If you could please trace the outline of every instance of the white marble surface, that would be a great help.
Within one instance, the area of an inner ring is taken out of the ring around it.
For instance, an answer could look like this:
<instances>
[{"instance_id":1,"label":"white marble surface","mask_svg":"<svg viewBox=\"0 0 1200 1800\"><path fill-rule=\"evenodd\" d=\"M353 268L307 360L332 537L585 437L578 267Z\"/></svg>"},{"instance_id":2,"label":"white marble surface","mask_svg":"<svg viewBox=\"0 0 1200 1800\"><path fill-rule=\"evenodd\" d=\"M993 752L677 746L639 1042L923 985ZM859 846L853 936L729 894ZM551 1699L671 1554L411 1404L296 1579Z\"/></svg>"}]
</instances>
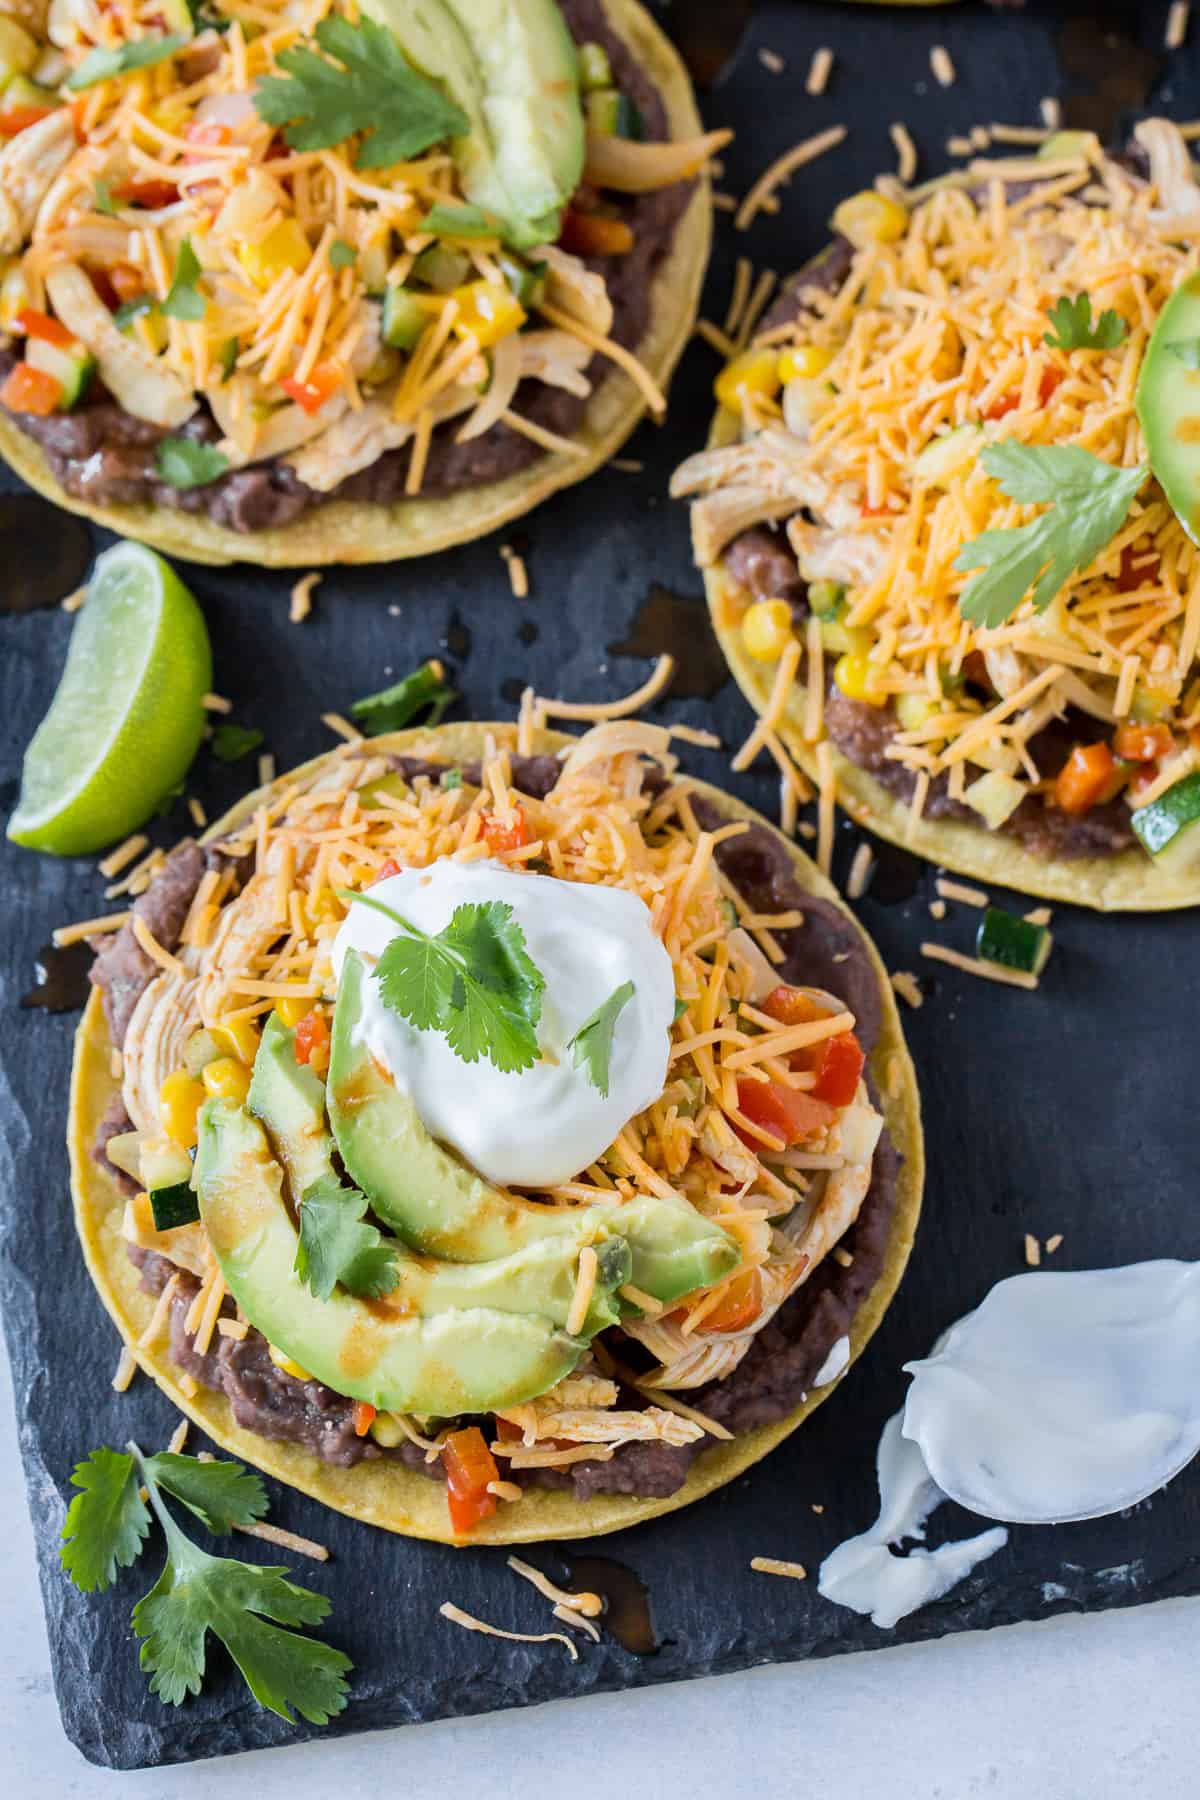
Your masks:
<instances>
[{"instance_id":1,"label":"white marble surface","mask_svg":"<svg viewBox=\"0 0 1200 1800\"><path fill-rule=\"evenodd\" d=\"M577 1774L602 1773L602 1792L665 1800L686 1796L766 1800L810 1791L830 1800L1191 1800L1200 1758L1200 1713L1195 1704L1200 1600L1168 1602L1090 1618L1070 1617L915 1646L375 1735L306 1745L180 1768L120 1774L89 1767L62 1734L53 1693L5 1363L0 1410L0 1791L16 1800L192 1800L219 1790L222 1800L348 1800L387 1791L420 1800L454 1789L467 1800L505 1800L518 1790L516 1770L538 1770L541 1788L562 1756Z\"/></svg>"}]
</instances>

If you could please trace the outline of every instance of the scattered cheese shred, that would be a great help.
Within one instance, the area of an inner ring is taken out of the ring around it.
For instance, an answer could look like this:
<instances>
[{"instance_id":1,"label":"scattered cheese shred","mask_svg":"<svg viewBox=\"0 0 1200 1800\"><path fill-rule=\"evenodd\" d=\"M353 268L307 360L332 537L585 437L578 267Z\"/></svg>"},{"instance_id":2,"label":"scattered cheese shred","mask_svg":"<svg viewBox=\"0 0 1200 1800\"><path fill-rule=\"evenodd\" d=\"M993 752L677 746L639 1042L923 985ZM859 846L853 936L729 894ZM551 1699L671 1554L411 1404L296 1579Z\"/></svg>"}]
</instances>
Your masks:
<instances>
[{"instance_id":1,"label":"scattered cheese shred","mask_svg":"<svg viewBox=\"0 0 1200 1800\"><path fill-rule=\"evenodd\" d=\"M99 873L107 880L111 880L137 858L147 847L149 840L145 834L137 833L127 838L103 859L98 864Z\"/></svg>"},{"instance_id":2,"label":"scattered cheese shred","mask_svg":"<svg viewBox=\"0 0 1200 1800\"><path fill-rule=\"evenodd\" d=\"M938 877L935 884L939 896L948 901L957 901L979 909L984 909L991 903L987 891L946 878Z\"/></svg>"},{"instance_id":3,"label":"scattered cheese shred","mask_svg":"<svg viewBox=\"0 0 1200 1800\"><path fill-rule=\"evenodd\" d=\"M939 961L968 973L1003 984L1013 985L1028 990L1035 990L1039 985L1038 978L1034 975L963 954L945 946L925 941L920 947L921 953L929 959Z\"/></svg>"},{"instance_id":4,"label":"scattered cheese shred","mask_svg":"<svg viewBox=\"0 0 1200 1800\"><path fill-rule=\"evenodd\" d=\"M94 936L115 932L123 927L133 915L128 911L117 913L80 921L68 926L56 928L52 934L52 942L59 947L65 947Z\"/></svg>"},{"instance_id":5,"label":"scattered cheese shred","mask_svg":"<svg viewBox=\"0 0 1200 1800\"><path fill-rule=\"evenodd\" d=\"M864 842L856 850L847 881L846 895L852 899L861 898L866 891L874 863L874 854L870 846Z\"/></svg>"},{"instance_id":6,"label":"scattered cheese shred","mask_svg":"<svg viewBox=\"0 0 1200 1800\"><path fill-rule=\"evenodd\" d=\"M578 1651L572 1640L562 1633L525 1633L503 1629L470 1615L453 1603L445 1602L437 1609L442 1617L471 1631L512 1641L530 1643L560 1643L566 1648L572 1661L578 1661Z\"/></svg>"},{"instance_id":7,"label":"scattered cheese shred","mask_svg":"<svg viewBox=\"0 0 1200 1800\"><path fill-rule=\"evenodd\" d=\"M802 1580L807 1579L807 1570L803 1565L797 1562L757 1556L751 1559L750 1566L753 1571L774 1576Z\"/></svg>"},{"instance_id":8,"label":"scattered cheese shred","mask_svg":"<svg viewBox=\"0 0 1200 1800\"><path fill-rule=\"evenodd\" d=\"M1056 1233L1046 1240L1044 1247L1046 1254L1053 1255L1059 1248L1064 1240L1062 1233Z\"/></svg>"},{"instance_id":9,"label":"scattered cheese shred","mask_svg":"<svg viewBox=\"0 0 1200 1800\"><path fill-rule=\"evenodd\" d=\"M310 616L312 609L312 595L323 579L323 574L319 571L312 571L297 580L290 592L289 611L289 622L296 624L301 623Z\"/></svg>"},{"instance_id":10,"label":"scattered cheese shred","mask_svg":"<svg viewBox=\"0 0 1200 1800\"><path fill-rule=\"evenodd\" d=\"M523 557L509 544L502 544L499 554L506 564L513 596L519 599L526 598L530 592L527 567Z\"/></svg>"},{"instance_id":11,"label":"scattered cheese shred","mask_svg":"<svg viewBox=\"0 0 1200 1800\"><path fill-rule=\"evenodd\" d=\"M932 47L930 53L930 65L935 78L942 87L947 88L956 82L956 69L948 51L944 46L939 44Z\"/></svg>"},{"instance_id":12,"label":"scattered cheese shred","mask_svg":"<svg viewBox=\"0 0 1200 1800\"><path fill-rule=\"evenodd\" d=\"M319 1562L327 1562L331 1556L328 1548L315 1541L264 1521L256 1521L250 1524L234 1527L242 1533Z\"/></svg>"},{"instance_id":13,"label":"scattered cheese shred","mask_svg":"<svg viewBox=\"0 0 1200 1800\"><path fill-rule=\"evenodd\" d=\"M1033 1267L1039 1266L1041 1261L1041 1247L1037 1238L1032 1234L1026 1233L1024 1237L1024 1250L1025 1260L1028 1266Z\"/></svg>"},{"instance_id":14,"label":"scattered cheese shred","mask_svg":"<svg viewBox=\"0 0 1200 1800\"><path fill-rule=\"evenodd\" d=\"M834 67L834 52L829 46L822 46L815 50L805 82L805 92L812 97L818 97L825 93Z\"/></svg>"},{"instance_id":15,"label":"scattered cheese shred","mask_svg":"<svg viewBox=\"0 0 1200 1800\"><path fill-rule=\"evenodd\" d=\"M1190 17L1190 5L1187 0L1173 0L1168 13L1164 38L1164 46L1169 52L1182 47L1187 37Z\"/></svg>"},{"instance_id":16,"label":"scattered cheese shred","mask_svg":"<svg viewBox=\"0 0 1200 1800\"><path fill-rule=\"evenodd\" d=\"M138 1369L138 1364L129 1346L125 1345L122 1349L111 1383L112 1388L119 1393L127 1391Z\"/></svg>"},{"instance_id":17,"label":"scattered cheese shred","mask_svg":"<svg viewBox=\"0 0 1200 1800\"><path fill-rule=\"evenodd\" d=\"M597 722L629 718L661 695L672 679L675 671L675 659L668 653L663 653L658 659L651 675L643 685L624 698L613 702L581 703L567 702L539 697L535 698L535 725L540 728L549 718Z\"/></svg>"},{"instance_id":18,"label":"scattered cheese shred","mask_svg":"<svg viewBox=\"0 0 1200 1800\"><path fill-rule=\"evenodd\" d=\"M924 1003L924 996L917 977L909 971L895 971L890 974L890 983L894 991L913 1009L919 1009Z\"/></svg>"},{"instance_id":19,"label":"scattered cheese shred","mask_svg":"<svg viewBox=\"0 0 1200 1800\"><path fill-rule=\"evenodd\" d=\"M777 74L784 72L786 65L784 58L775 51L766 47L761 47L758 52L758 60L770 73Z\"/></svg>"},{"instance_id":20,"label":"scattered cheese shred","mask_svg":"<svg viewBox=\"0 0 1200 1800\"><path fill-rule=\"evenodd\" d=\"M224 715L232 712L232 702L228 699L213 692L209 692L202 696L201 705L207 711L213 712Z\"/></svg>"},{"instance_id":21,"label":"scattered cheese shred","mask_svg":"<svg viewBox=\"0 0 1200 1800\"><path fill-rule=\"evenodd\" d=\"M140 947L149 958L165 971L182 979L186 978L186 971L182 963L156 940L142 917L135 912L130 915L131 929Z\"/></svg>"},{"instance_id":22,"label":"scattered cheese shred","mask_svg":"<svg viewBox=\"0 0 1200 1800\"><path fill-rule=\"evenodd\" d=\"M847 135L845 126L839 125L830 128L798 144L773 162L754 184L742 202L735 217L735 228L741 231L747 230L777 188L788 180L797 169L816 159L841 143Z\"/></svg>"},{"instance_id":23,"label":"scattered cheese shred","mask_svg":"<svg viewBox=\"0 0 1200 1800\"><path fill-rule=\"evenodd\" d=\"M918 155L915 144L907 127L903 122L893 122L888 129L898 157L897 176L902 185L906 187L911 186L916 176L918 168Z\"/></svg>"},{"instance_id":24,"label":"scattered cheese shred","mask_svg":"<svg viewBox=\"0 0 1200 1800\"><path fill-rule=\"evenodd\" d=\"M539 1593L557 1605L565 1606L580 1614L590 1618L598 1617L605 1610L602 1596L590 1591L574 1593L563 1590L541 1571L514 1555L508 1555L507 1566L537 1589Z\"/></svg>"}]
</instances>

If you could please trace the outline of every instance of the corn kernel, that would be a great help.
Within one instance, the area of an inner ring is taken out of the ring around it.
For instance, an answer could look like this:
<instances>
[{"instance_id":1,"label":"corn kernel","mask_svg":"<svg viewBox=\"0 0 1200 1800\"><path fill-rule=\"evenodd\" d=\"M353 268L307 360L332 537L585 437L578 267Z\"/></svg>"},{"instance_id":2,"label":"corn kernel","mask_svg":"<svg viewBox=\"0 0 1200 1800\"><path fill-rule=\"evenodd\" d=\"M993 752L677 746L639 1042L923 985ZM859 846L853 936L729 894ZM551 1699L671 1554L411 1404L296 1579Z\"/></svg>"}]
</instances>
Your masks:
<instances>
[{"instance_id":1,"label":"corn kernel","mask_svg":"<svg viewBox=\"0 0 1200 1800\"><path fill-rule=\"evenodd\" d=\"M848 198L836 208L832 221L833 229L849 240L854 247L862 248L871 243L892 243L904 236L908 226L908 213L899 203L872 190L865 190Z\"/></svg>"},{"instance_id":2,"label":"corn kernel","mask_svg":"<svg viewBox=\"0 0 1200 1800\"><path fill-rule=\"evenodd\" d=\"M210 1096L234 1100L241 1105L246 1099L250 1083L250 1071L247 1066L231 1057L223 1057L205 1066L200 1079L204 1089Z\"/></svg>"},{"instance_id":3,"label":"corn kernel","mask_svg":"<svg viewBox=\"0 0 1200 1800\"><path fill-rule=\"evenodd\" d=\"M195 1147L198 1137L197 1120L199 1110L206 1097L205 1086L190 1076L185 1068L178 1068L165 1078L159 1090L159 1110L164 1129L174 1142L186 1149Z\"/></svg>"},{"instance_id":4,"label":"corn kernel","mask_svg":"<svg viewBox=\"0 0 1200 1800\"><path fill-rule=\"evenodd\" d=\"M268 1343L269 1357L275 1365L287 1374L297 1380L308 1381L313 1379L310 1373L276 1346Z\"/></svg>"},{"instance_id":5,"label":"corn kernel","mask_svg":"<svg viewBox=\"0 0 1200 1800\"><path fill-rule=\"evenodd\" d=\"M519 329L528 316L507 285L480 280L453 289L452 294L460 306L453 328L459 338L471 334L477 338L481 348L488 348Z\"/></svg>"},{"instance_id":6,"label":"corn kernel","mask_svg":"<svg viewBox=\"0 0 1200 1800\"><path fill-rule=\"evenodd\" d=\"M379 1411L369 1427L369 1435L385 1448L393 1448L403 1441L404 1434L402 1428L391 1414Z\"/></svg>"},{"instance_id":7,"label":"corn kernel","mask_svg":"<svg viewBox=\"0 0 1200 1800\"><path fill-rule=\"evenodd\" d=\"M259 1046L259 1034L251 1019L238 1019L212 1027L212 1035L226 1056L234 1058L246 1065L253 1065Z\"/></svg>"},{"instance_id":8,"label":"corn kernel","mask_svg":"<svg viewBox=\"0 0 1200 1800\"><path fill-rule=\"evenodd\" d=\"M720 404L734 411L742 411L744 396L748 394L770 399L776 394L780 386L777 354L771 350L752 350L734 358L719 374L714 383L714 394Z\"/></svg>"},{"instance_id":9,"label":"corn kernel","mask_svg":"<svg viewBox=\"0 0 1200 1800\"><path fill-rule=\"evenodd\" d=\"M322 888L315 894L306 895L303 902L303 912L312 928L338 917L340 904L333 890L329 888Z\"/></svg>"},{"instance_id":10,"label":"corn kernel","mask_svg":"<svg viewBox=\"0 0 1200 1800\"><path fill-rule=\"evenodd\" d=\"M865 655L853 652L848 652L839 657L834 669L834 681L840 692L850 699L878 706L885 703L887 696L880 691L878 670Z\"/></svg>"},{"instance_id":11,"label":"corn kernel","mask_svg":"<svg viewBox=\"0 0 1200 1800\"><path fill-rule=\"evenodd\" d=\"M780 380L785 384L794 380L815 378L824 372L832 360L832 353L828 350L812 344L787 347L779 353L777 369Z\"/></svg>"},{"instance_id":12,"label":"corn kernel","mask_svg":"<svg viewBox=\"0 0 1200 1800\"><path fill-rule=\"evenodd\" d=\"M286 997L276 1001L275 1008L285 1026L293 1031L311 1008L311 1000Z\"/></svg>"},{"instance_id":13,"label":"corn kernel","mask_svg":"<svg viewBox=\"0 0 1200 1800\"><path fill-rule=\"evenodd\" d=\"M261 290L269 289L285 269L302 270L307 267L311 254L311 247L303 229L293 216L280 221L260 242L243 245L238 252L239 259L248 276Z\"/></svg>"},{"instance_id":14,"label":"corn kernel","mask_svg":"<svg viewBox=\"0 0 1200 1800\"><path fill-rule=\"evenodd\" d=\"M784 600L768 600L755 603L747 611L742 620L741 633L744 646L751 656L760 661L774 661L780 657L791 636L791 609Z\"/></svg>"}]
</instances>

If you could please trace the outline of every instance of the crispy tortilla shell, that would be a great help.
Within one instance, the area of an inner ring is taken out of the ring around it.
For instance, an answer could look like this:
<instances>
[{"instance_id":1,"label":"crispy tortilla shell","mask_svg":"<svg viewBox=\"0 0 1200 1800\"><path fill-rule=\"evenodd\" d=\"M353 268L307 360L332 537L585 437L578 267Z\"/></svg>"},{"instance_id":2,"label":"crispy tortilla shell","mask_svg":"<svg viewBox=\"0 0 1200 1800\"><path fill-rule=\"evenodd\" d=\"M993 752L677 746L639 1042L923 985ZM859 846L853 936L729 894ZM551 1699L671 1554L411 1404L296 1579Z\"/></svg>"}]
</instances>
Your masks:
<instances>
[{"instance_id":1,"label":"crispy tortilla shell","mask_svg":"<svg viewBox=\"0 0 1200 1800\"><path fill-rule=\"evenodd\" d=\"M555 491L585 478L614 456L646 412L643 398L627 375L611 366L596 386L574 437L586 455L547 454L525 469L495 482L466 487L442 496L418 497L389 504L334 500L308 508L293 524L252 533L231 530L205 516L149 504L94 506L69 496L58 482L42 449L9 415L0 413L0 455L23 481L46 498L125 537L137 539L169 555L213 566L244 561L268 568L385 562L429 554L482 536L529 511ZM692 332L710 248L712 216L709 180L702 173L652 284L649 325L634 354L664 389ZM703 131L688 75L672 44L637 0L604 0L613 29L627 43L663 98L673 139L692 138Z\"/></svg>"},{"instance_id":2,"label":"crispy tortilla shell","mask_svg":"<svg viewBox=\"0 0 1200 1800\"><path fill-rule=\"evenodd\" d=\"M120 1087L111 1072L111 1044L98 990L93 992L76 1035L68 1135L75 1217L89 1271L104 1304L141 1369L223 1450L351 1517L401 1534L452 1543L443 1485L390 1459L364 1461L352 1468L331 1467L297 1444L274 1441L236 1425L225 1395L203 1388L187 1395L167 1349L166 1332L149 1348L137 1344L153 1313L156 1297L143 1291L120 1228L126 1199L113 1178L90 1154L105 1110ZM598 1535L627 1527L690 1504L743 1473L794 1431L838 1384L812 1392L786 1419L708 1448L695 1460L682 1488L666 1499L604 1494L582 1501L569 1491L529 1489L518 1503L504 1504L472 1534L470 1542L514 1544ZM858 1308L851 1329L851 1363L862 1353L899 1285L912 1245L920 1210L924 1165L919 1093L890 985L875 947L864 937L864 945L878 979L882 1024L871 1065L888 1129L901 1159L887 1253L880 1279ZM462 763L479 759L486 735L514 748L514 727L481 724L402 732L372 740L372 749ZM798 847L786 846L798 881L815 895L841 904L835 891ZM244 800L207 833L206 842L225 835L269 794L282 792L296 771ZM767 823L717 789L698 787L707 800L731 817ZM559 733L536 733L536 751L554 751L572 740Z\"/></svg>"}]
</instances>

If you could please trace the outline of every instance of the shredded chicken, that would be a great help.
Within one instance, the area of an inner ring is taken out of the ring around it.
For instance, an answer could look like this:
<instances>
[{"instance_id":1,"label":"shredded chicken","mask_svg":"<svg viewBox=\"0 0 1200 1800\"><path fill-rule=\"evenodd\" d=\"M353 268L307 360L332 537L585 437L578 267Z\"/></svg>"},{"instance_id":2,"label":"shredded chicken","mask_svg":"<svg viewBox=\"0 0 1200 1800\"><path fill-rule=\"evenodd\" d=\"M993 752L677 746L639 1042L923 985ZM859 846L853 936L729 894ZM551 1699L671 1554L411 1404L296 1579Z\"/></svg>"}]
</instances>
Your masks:
<instances>
[{"instance_id":1,"label":"shredded chicken","mask_svg":"<svg viewBox=\"0 0 1200 1800\"><path fill-rule=\"evenodd\" d=\"M863 532L852 532L810 524L798 513L791 519L787 528L789 541L796 555L800 571L806 581L829 580L852 586L863 586L877 579L883 569L887 555L885 547L877 537Z\"/></svg>"},{"instance_id":2,"label":"shredded chicken","mask_svg":"<svg viewBox=\"0 0 1200 1800\"><path fill-rule=\"evenodd\" d=\"M197 401L189 388L154 357L150 351L118 329L82 267L72 262L52 268L46 278L46 288L56 316L96 357L102 381L124 409L133 416L167 428L179 427L194 413ZM14 141L22 142L31 132Z\"/></svg>"},{"instance_id":3,"label":"shredded chicken","mask_svg":"<svg viewBox=\"0 0 1200 1800\"><path fill-rule=\"evenodd\" d=\"M1187 143L1176 125L1162 118L1142 120L1135 128L1135 138L1149 156L1151 179L1157 190L1160 206L1149 216L1158 225L1195 224L1200 213L1200 194Z\"/></svg>"},{"instance_id":4,"label":"shredded chicken","mask_svg":"<svg viewBox=\"0 0 1200 1800\"><path fill-rule=\"evenodd\" d=\"M11 253L18 252L31 232L43 199L76 148L75 130L69 109L64 107L53 112L11 139L0 152L0 252Z\"/></svg>"},{"instance_id":5,"label":"shredded chicken","mask_svg":"<svg viewBox=\"0 0 1200 1800\"><path fill-rule=\"evenodd\" d=\"M593 386L584 373L592 354L588 347L565 332L557 329L522 332L514 341L520 348L520 378L532 378L582 397L589 396Z\"/></svg>"},{"instance_id":6,"label":"shredded chicken","mask_svg":"<svg viewBox=\"0 0 1200 1800\"><path fill-rule=\"evenodd\" d=\"M160 1131L159 1094L165 1078L184 1063L184 1052L189 1038L200 1026L197 980L164 972L153 979L140 997L129 1024L123 1048L123 1101L136 1130L152 1135Z\"/></svg>"},{"instance_id":7,"label":"shredded chicken","mask_svg":"<svg viewBox=\"0 0 1200 1800\"><path fill-rule=\"evenodd\" d=\"M338 421L312 438L289 460L297 475L306 485L319 492L329 492L354 473L375 463L384 452L402 446L414 437L415 422L395 420L392 415L392 398L390 394L364 404L357 412L343 409ZM468 387L456 383L437 396L432 409L437 423L473 407L478 396Z\"/></svg>"},{"instance_id":8,"label":"shredded chicken","mask_svg":"<svg viewBox=\"0 0 1200 1800\"><path fill-rule=\"evenodd\" d=\"M608 336L613 322L613 308L602 276L589 270L582 260L554 245L539 247L538 257L547 267L547 297L553 305L601 336Z\"/></svg>"}]
</instances>

